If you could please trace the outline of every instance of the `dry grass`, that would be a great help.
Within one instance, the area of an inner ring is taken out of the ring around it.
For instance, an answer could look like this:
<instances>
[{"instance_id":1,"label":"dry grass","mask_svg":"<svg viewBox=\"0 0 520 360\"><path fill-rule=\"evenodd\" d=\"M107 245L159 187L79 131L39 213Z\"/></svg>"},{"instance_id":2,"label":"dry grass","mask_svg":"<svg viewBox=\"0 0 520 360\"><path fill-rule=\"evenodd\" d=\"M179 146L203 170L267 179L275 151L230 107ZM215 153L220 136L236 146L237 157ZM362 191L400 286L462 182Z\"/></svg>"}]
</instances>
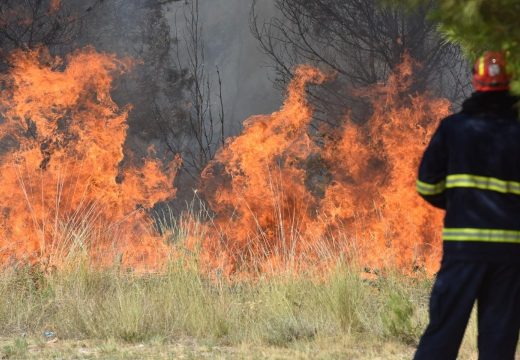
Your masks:
<instances>
[{"instance_id":1,"label":"dry grass","mask_svg":"<svg viewBox=\"0 0 520 360\"><path fill-rule=\"evenodd\" d=\"M0 349L4 358L178 358L302 358L409 359L427 322L427 304L431 280L426 277L410 278L390 272L378 277L365 278L360 270L351 264L339 263L327 277L318 279L290 271L267 277L259 276L249 280L231 281L220 278L208 278L199 267L196 254L186 252L186 256L171 260L166 270L160 273L138 274L123 270L118 266L100 269L90 266L86 246L69 248L69 252L61 255L60 267L49 272L49 267L15 266L4 270L0 276ZM203 236L204 228L196 221L174 220L170 213L160 224L173 247L181 247L188 236ZM475 359L475 335L464 341L461 358ZM468 333L475 334L475 325L473 320ZM78 239L83 244L88 244L90 239Z\"/></svg>"},{"instance_id":2,"label":"dry grass","mask_svg":"<svg viewBox=\"0 0 520 360\"><path fill-rule=\"evenodd\" d=\"M358 272L346 266L339 266L327 280L319 281L289 276L236 283L208 280L197 269L180 262L173 262L164 274L137 275L113 269L96 270L80 262L66 270L45 274L34 268L21 268L4 271L0 278L0 334L3 339L2 353L9 358L44 358L62 351L63 355L83 352L84 358L138 358L141 352L160 355L178 351L193 352L193 358L203 357L199 353L214 353L215 357L270 358L344 358L409 358L427 321L427 300L430 283L428 279L411 279L393 275L369 281L361 279ZM474 358L475 339L466 339L461 358ZM47 331L52 331L59 340L54 344L45 344L55 336L46 338L42 335ZM112 355L106 353L112 345ZM475 332L473 323L469 332Z\"/></svg>"}]
</instances>

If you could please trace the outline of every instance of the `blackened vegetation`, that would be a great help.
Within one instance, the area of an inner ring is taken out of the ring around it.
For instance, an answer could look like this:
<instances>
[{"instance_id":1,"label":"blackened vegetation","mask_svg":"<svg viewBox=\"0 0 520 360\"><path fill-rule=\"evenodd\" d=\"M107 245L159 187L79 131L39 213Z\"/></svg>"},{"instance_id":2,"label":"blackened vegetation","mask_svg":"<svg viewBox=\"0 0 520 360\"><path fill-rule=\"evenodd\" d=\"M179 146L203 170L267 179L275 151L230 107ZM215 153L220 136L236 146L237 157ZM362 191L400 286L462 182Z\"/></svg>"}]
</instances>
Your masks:
<instances>
[{"instance_id":1,"label":"blackened vegetation","mask_svg":"<svg viewBox=\"0 0 520 360\"><path fill-rule=\"evenodd\" d=\"M226 122L224 117L222 97L212 98L211 93L221 93L221 83L213 84L209 81L209 72L219 70L207 68L202 25L199 20L198 1L105 0L85 27L82 41L86 44L92 44L99 50L112 52L135 59L134 67L128 75L120 79L113 92L114 99L119 103L133 105L129 117L129 133L125 147L125 162L138 163L151 152L156 156L168 162L178 154L182 157L182 166L176 178L178 208L185 208L185 201L193 197L192 189L196 188L199 175L224 141ZM183 20L179 26L169 18L174 9ZM166 8L168 4L172 5L171 9Z\"/></svg>"},{"instance_id":2,"label":"blackened vegetation","mask_svg":"<svg viewBox=\"0 0 520 360\"><path fill-rule=\"evenodd\" d=\"M355 121L362 122L370 117L363 113L369 108L368 103L356 95L356 89L386 82L390 73L402 62L405 55L409 55L414 65L414 84L406 91L411 93L430 90L453 101L458 101L466 95L469 89L465 68L466 64L457 48L443 40L436 30L436 24L427 19L427 14L436 5L433 0L412 10L395 7L383 7L378 0L315 0L275 0L280 15L265 21L259 21L253 4L251 14L251 28L261 47L271 58L277 73L276 85L284 88L292 76L295 64L310 63L334 74L336 79L309 93L312 101L319 109L315 119L333 126L345 116L345 109L351 109Z\"/></svg>"},{"instance_id":3,"label":"blackened vegetation","mask_svg":"<svg viewBox=\"0 0 520 360\"><path fill-rule=\"evenodd\" d=\"M13 49L32 49L43 46L54 49L62 49L70 46L78 37L84 19L89 16L89 12L98 7L104 0L97 0L83 1L81 6L71 6L50 0L1 0L0 5L0 62L1 70L5 71L9 54Z\"/></svg>"},{"instance_id":4,"label":"blackened vegetation","mask_svg":"<svg viewBox=\"0 0 520 360\"><path fill-rule=\"evenodd\" d=\"M8 71L10 53L16 49L29 50L48 49L50 54L64 57L75 49L90 46L101 52L114 53L121 58L133 59L132 71L118 79L112 92L113 97L119 105L131 104L132 108L128 121L129 126L127 140L125 144L125 158L120 166L124 168L128 163L139 164L145 156L153 154L167 163L179 153L183 159L183 165L176 184L181 194L195 188L199 173L224 142L225 124L222 98L211 99L212 87L217 85L217 94L222 85L220 77L217 84L210 84L204 56L204 42L198 16L198 1L179 3L186 21L182 28L172 26L167 7L179 0L26 0L0 0L0 72ZM57 133L56 139L42 139L40 146L43 159L40 167L45 170L52 161L52 155L55 150L67 146L64 137ZM30 119L25 119L26 135L36 137L39 131ZM16 146L5 137L1 143L2 150ZM67 124L74 120L68 119L60 128L60 133L67 134Z\"/></svg>"},{"instance_id":5,"label":"blackened vegetation","mask_svg":"<svg viewBox=\"0 0 520 360\"><path fill-rule=\"evenodd\" d=\"M199 0L0 0L0 71L7 71L9 53L15 49L49 48L51 54L63 56L75 49L90 45L98 50L134 59L133 70L119 79L112 95L118 104L132 104L123 167L129 163L138 163L151 153L167 162L179 153L184 161L176 180L179 208L194 195L192 189L197 188L200 174L224 144L230 126L223 110L222 88L226 83L217 69L209 68L206 57L204 35L199 13ZM316 109L314 120L308 130L318 146L333 141L347 118L360 125L365 124L372 114L372 101L365 96L367 87L385 82L408 54L414 67L413 83L400 95L403 100L414 92L431 91L457 102L468 92L465 64L458 49L444 42L436 32L436 25L427 20L426 14L436 4L433 0L411 12L403 9L381 7L378 0L272 0L278 8L278 15L265 21L258 18L253 4L251 15L251 29L260 46L270 57L277 74L274 85L284 90L292 77L295 64L311 64L331 74L331 82L307 88L309 100ZM314 155L295 165L306 169L306 186L319 199L331 180L330 167L320 156ZM39 146L43 155L42 170L48 166L56 149L66 147L68 139L60 135L55 143L45 138ZM17 145L6 136L0 140L0 151ZM223 167L212 164L224 184L228 179ZM36 136L38 129L27 119L27 136ZM168 16L174 3L178 16L174 24ZM372 166L383 169L385 159L374 159ZM66 126L72 119L66 117L59 131L66 135ZM217 81L211 82L211 73L217 73Z\"/></svg>"},{"instance_id":6,"label":"blackened vegetation","mask_svg":"<svg viewBox=\"0 0 520 360\"><path fill-rule=\"evenodd\" d=\"M179 37L179 44L176 48L177 67L185 69L189 83L187 88L187 92L190 105L187 114L187 122L189 126L189 138L192 144L184 150L184 161L185 169L192 178L197 179L201 172L214 157L218 148L224 145L226 128L222 90L222 81L218 67L214 69L209 68L206 59L206 48L203 27L200 20L199 0L192 0L185 4L182 13L184 28L174 28ZM173 129L167 127L165 135L172 152L176 151L176 146L179 142ZM215 72L217 76L217 83L212 83L210 79L210 72ZM212 98L213 93L218 94L216 98Z\"/></svg>"}]
</instances>

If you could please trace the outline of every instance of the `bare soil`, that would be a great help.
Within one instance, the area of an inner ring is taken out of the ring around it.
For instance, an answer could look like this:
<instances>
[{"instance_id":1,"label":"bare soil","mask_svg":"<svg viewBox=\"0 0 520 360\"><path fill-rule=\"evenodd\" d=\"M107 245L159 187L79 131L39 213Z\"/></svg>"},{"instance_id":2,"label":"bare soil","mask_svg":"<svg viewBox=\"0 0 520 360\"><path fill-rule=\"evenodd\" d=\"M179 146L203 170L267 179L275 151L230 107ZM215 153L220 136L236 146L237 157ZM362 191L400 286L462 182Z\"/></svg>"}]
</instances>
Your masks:
<instances>
[{"instance_id":1,"label":"bare soil","mask_svg":"<svg viewBox=\"0 0 520 360\"><path fill-rule=\"evenodd\" d=\"M355 341L351 338L328 339L294 343L287 347L273 347L251 344L244 344L236 346L226 346L214 344L210 342L203 343L188 339L173 341L158 340L146 343L131 344L118 342L113 340L60 340L59 338L48 341L36 338L18 338L14 339L2 338L0 342L0 349L1 359L356 359L385 360L410 359L413 354L414 348L398 343L390 342L380 343L363 340Z\"/></svg>"}]
</instances>

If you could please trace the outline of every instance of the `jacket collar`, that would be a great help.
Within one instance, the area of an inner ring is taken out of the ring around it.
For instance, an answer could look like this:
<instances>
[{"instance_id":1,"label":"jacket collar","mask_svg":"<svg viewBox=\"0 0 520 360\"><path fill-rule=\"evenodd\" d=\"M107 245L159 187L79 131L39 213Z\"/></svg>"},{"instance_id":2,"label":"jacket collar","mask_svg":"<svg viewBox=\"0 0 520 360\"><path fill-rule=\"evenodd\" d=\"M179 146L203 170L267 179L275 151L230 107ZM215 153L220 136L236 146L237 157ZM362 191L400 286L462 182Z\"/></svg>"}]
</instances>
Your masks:
<instances>
[{"instance_id":1,"label":"jacket collar","mask_svg":"<svg viewBox=\"0 0 520 360\"><path fill-rule=\"evenodd\" d=\"M475 92L462 104L462 112L469 115L482 115L492 117L505 117L509 118L511 117L518 118L519 112L517 106L520 100L520 98L512 95L507 91L496 91L492 92Z\"/></svg>"}]
</instances>

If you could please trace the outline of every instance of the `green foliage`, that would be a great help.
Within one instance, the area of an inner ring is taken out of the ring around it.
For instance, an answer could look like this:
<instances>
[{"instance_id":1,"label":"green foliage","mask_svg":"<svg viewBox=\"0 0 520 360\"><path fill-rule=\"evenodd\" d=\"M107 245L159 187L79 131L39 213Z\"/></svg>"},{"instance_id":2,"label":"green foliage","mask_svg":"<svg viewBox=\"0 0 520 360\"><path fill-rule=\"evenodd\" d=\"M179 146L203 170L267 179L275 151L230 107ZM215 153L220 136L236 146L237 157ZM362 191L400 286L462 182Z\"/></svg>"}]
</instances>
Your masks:
<instances>
[{"instance_id":1,"label":"green foliage","mask_svg":"<svg viewBox=\"0 0 520 360\"><path fill-rule=\"evenodd\" d=\"M413 343L418 335L417 329L413 324L413 317L415 310L414 306L408 298L397 292L389 293L385 307L382 313L382 320L388 335L395 337L407 343Z\"/></svg>"},{"instance_id":2,"label":"green foliage","mask_svg":"<svg viewBox=\"0 0 520 360\"><path fill-rule=\"evenodd\" d=\"M439 23L439 28L448 41L458 44L462 47L471 61L475 59L486 50L504 50L508 56L509 70L514 76L513 89L516 93L520 93L520 28L518 18L520 11L520 0L439 0L437 8L430 14L430 18ZM420 6L432 0L387 0L383 3L410 6Z\"/></svg>"}]
</instances>

